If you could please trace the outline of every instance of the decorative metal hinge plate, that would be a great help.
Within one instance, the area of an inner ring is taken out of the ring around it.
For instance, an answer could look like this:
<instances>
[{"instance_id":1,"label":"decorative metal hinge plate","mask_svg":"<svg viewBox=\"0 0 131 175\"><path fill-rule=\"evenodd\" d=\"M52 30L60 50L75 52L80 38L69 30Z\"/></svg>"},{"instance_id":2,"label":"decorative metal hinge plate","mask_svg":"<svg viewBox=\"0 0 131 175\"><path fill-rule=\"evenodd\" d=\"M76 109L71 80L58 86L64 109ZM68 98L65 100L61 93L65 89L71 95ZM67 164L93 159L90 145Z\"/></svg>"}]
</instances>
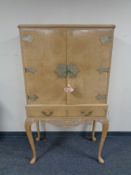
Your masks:
<instances>
[{"instance_id":1,"label":"decorative metal hinge plate","mask_svg":"<svg viewBox=\"0 0 131 175\"><path fill-rule=\"evenodd\" d=\"M69 64L68 66L67 64L67 74L68 76L74 78L72 77L76 77L79 71L77 67L75 67L77 66L73 64Z\"/></svg>"},{"instance_id":2,"label":"decorative metal hinge plate","mask_svg":"<svg viewBox=\"0 0 131 175\"><path fill-rule=\"evenodd\" d=\"M28 94L27 99L30 101L35 101L39 98L38 97L37 95L29 96Z\"/></svg>"},{"instance_id":3,"label":"decorative metal hinge plate","mask_svg":"<svg viewBox=\"0 0 131 175\"><path fill-rule=\"evenodd\" d=\"M100 41L102 44L106 44L108 43L113 39L111 38L113 37L109 36L104 35L106 36L102 36L100 37Z\"/></svg>"},{"instance_id":4,"label":"decorative metal hinge plate","mask_svg":"<svg viewBox=\"0 0 131 175\"><path fill-rule=\"evenodd\" d=\"M109 66L108 68L104 67L100 67L96 70L100 73L107 72L108 74L110 70Z\"/></svg>"},{"instance_id":5,"label":"decorative metal hinge plate","mask_svg":"<svg viewBox=\"0 0 131 175\"><path fill-rule=\"evenodd\" d=\"M23 35L22 40L30 43L33 41L33 37L30 35L26 35L28 36L24 36Z\"/></svg>"},{"instance_id":6,"label":"decorative metal hinge plate","mask_svg":"<svg viewBox=\"0 0 131 175\"><path fill-rule=\"evenodd\" d=\"M56 72L58 76L63 77L69 76L71 78L76 77L76 75L77 75L79 71L77 67L75 65L71 64L67 65L65 64L61 64L57 66Z\"/></svg>"},{"instance_id":7,"label":"decorative metal hinge plate","mask_svg":"<svg viewBox=\"0 0 131 175\"><path fill-rule=\"evenodd\" d=\"M29 68L25 68L25 72L27 72L34 73L38 71L36 69L32 67L27 67Z\"/></svg>"},{"instance_id":8,"label":"decorative metal hinge plate","mask_svg":"<svg viewBox=\"0 0 131 175\"><path fill-rule=\"evenodd\" d=\"M107 96L104 94L99 94L96 96L96 100L106 100Z\"/></svg>"},{"instance_id":9,"label":"decorative metal hinge plate","mask_svg":"<svg viewBox=\"0 0 131 175\"><path fill-rule=\"evenodd\" d=\"M65 64L61 64L57 66L56 71L57 75L61 77L66 77L67 75L66 68L67 70L67 65Z\"/></svg>"}]
</instances>

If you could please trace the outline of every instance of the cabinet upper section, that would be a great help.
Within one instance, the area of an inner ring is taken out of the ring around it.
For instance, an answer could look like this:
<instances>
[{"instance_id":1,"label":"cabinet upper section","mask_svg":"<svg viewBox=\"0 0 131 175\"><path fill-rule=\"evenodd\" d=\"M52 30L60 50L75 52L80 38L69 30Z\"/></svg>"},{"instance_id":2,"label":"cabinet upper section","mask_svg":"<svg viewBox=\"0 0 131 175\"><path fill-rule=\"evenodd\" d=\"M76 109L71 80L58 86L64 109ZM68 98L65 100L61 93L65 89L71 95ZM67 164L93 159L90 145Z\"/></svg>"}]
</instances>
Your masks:
<instances>
[{"instance_id":1,"label":"cabinet upper section","mask_svg":"<svg viewBox=\"0 0 131 175\"><path fill-rule=\"evenodd\" d=\"M112 50L114 25L19 25L21 42L22 49L23 65L25 74L25 78L27 101L28 104L91 104L106 103L107 99L108 89L108 83L109 77L111 56Z\"/></svg>"}]
</instances>

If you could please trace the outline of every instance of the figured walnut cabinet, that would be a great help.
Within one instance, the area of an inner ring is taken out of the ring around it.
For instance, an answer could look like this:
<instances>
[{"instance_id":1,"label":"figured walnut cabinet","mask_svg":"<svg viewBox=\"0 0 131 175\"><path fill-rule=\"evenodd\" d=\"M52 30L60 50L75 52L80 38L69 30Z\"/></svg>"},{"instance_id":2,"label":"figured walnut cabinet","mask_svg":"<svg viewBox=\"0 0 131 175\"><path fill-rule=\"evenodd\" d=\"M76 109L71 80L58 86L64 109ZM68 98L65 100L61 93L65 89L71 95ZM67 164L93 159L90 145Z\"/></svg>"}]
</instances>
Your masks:
<instances>
[{"instance_id":1,"label":"figured walnut cabinet","mask_svg":"<svg viewBox=\"0 0 131 175\"><path fill-rule=\"evenodd\" d=\"M95 127L96 121L101 122L103 127L101 139L98 152L98 159L100 163L104 163L102 156L102 149L107 134L108 126L108 121L106 117L107 111L107 104L108 86L113 39L114 25L19 25L22 51L23 65L25 80L25 85L27 101L26 109L27 113L27 118L25 122L25 126L30 145L32 150L33 156L31 163L36 162L36 153L31 131L31 125L33 122L37 122L38 134L38 140L40 136L38 123L39 121L48 122L67 127L77 125L91 120L93 123L92 139L95 140Z\"/></svg>"}]
</instances>

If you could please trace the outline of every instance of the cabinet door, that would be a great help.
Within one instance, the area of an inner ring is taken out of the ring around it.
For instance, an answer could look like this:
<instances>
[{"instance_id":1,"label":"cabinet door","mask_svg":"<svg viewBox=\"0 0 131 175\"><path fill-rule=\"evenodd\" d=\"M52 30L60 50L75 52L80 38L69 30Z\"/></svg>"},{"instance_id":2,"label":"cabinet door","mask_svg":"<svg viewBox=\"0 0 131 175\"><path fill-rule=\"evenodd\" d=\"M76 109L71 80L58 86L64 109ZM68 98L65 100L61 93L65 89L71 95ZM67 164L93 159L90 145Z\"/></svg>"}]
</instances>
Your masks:
<instances>
[{"instance_id":1,"label":"cabinet door","mask_svg":"<svg viewBox=\"0 0 131 175\"><path fill-rule=\"evenodd\" d=\"M89 28L91 29L69 29L67 35L67 64L71 66L70 72L75 75L71 76L70 77L69 74L67 79L69 86L70 86L75 89L72 93L68 93L67 98L67 103L70 104L91 104L106 103L107 98L108 82L110 66L111 53L112 47L113 33L113 29L93 29Z\"/></svg>"},{"instance_id":2,"label":"cabinet door","mask_svg":"<svg viewBox=\"0 0 131 175\"><path fill-rule=\"evenodd\" d=\"M29 29L24 28L22 29L21 30L21 40L23 60L25 73L25 79L27 98L27 103L29 104L33 103L34 104L65 104L66 102L66 94L63 89L66 85L66 79L64 78L59 77L57 70L58 65L61 65L66 64L66 33L65 29L51 28L27 28Z\"/></svg>"}]
</instances>

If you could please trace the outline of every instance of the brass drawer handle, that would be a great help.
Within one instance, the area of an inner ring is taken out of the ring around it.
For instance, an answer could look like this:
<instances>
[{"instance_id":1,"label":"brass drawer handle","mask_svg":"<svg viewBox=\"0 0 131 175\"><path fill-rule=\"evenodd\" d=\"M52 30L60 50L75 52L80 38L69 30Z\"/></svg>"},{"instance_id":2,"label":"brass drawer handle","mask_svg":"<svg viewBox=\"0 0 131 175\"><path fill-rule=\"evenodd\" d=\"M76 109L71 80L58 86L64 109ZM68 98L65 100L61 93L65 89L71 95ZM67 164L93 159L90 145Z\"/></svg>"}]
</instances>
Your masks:
<instances>
[{"instance_id":1,"label":"brass drawer handle","mask_svg":"<svg viewBox=\"0 0 131 175\"><path fill-rule=\"evenodd\" d=\"M88 111L90 112L86 113L83 111L79 112L85 116L89 116L94 112L92 111Z\"/></svg>"},{"instance_id":2,"label":"brass drawer handle","mask_svg":"<svg viewBox=\"0 0 131 175\"><path fill-rule=\"evenodd\" d=\"M53 113L53 111L48 112L48 113L44 111L41 111L42 114L46 116L51 116Z\"/></svg>"}]
</instances>

